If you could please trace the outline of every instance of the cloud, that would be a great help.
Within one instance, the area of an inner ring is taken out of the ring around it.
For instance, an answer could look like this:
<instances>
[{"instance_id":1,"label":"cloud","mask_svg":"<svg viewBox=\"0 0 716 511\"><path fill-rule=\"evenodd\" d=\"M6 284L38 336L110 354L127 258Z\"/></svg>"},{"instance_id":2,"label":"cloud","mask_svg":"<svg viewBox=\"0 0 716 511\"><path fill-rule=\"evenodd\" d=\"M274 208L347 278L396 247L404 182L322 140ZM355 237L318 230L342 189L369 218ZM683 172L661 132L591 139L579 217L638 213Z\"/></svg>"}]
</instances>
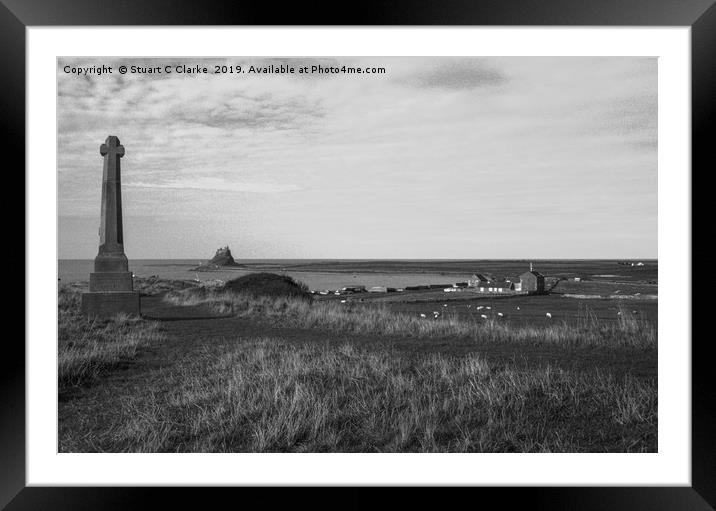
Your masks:
<instances>
[{"instance_id":1,"label":"cloud","mask_svg":"<svg viewBox=\"0 0 716 511\"><path fill-rule=\"evenodd\" d=\"M488 87L504 85L508 80L506 75L497 69L488 65L481 59L450 59L448 62L430 67L428 71L422 70L402 79L403 83L417 87L458 90L465 89L472 89L480 87Z\"/></svg>"},{"instance_id":2,"label":"cloud","mask_svg":"<svg viewBox=\"0 0 716 511\"><path fill-rule=\"evenodd\" d=\"M125 183L124 187L167 189L186 189L211 191L236 192L264 194L288 192L302 190L299 186L292 184L262 183L258 182L251 183L247 182L232 182L217 178L206 177L201 178L177 180L160 183L137 182Z\"/></svg>"},{"instance_id":3,"label":"cloud","mask_svg":"<svg viewBox=\"0 0 716 511\"><path fill-rule=\"evenodd\" d=\"M212 107L201 104L189 105L183 105L181 109L169 113L175 121L185 123L189 125L202 125L210 127L242 127L256 129L272 129L281 130L302 128L314 119L323 117L325 113L318 102L311 102L302 97L280 98L271 95L264 95L263 97L249 98L239 96L232 98Z\"/></svg>"},{"instance_id":4,"label":"cloud","mask_svg":"<svg viewBox=\"0 0 716 511\"><path fill-rule=\"evenodd\" d=\"M326 115L321 98L310 98L300 90L293 91L285 87L287 76L205 75L172 73L150 74L110 74L80 76L63 72L64 66L87 68L104 64L116 68L121 64L148 67L174 67L180 63L211 67L215 64L245 65L246 61L242 59L58 59L58 120L61 133L81 132L92 126L131 125L133 131L145 125L164 125L175 128L202 126L231 129L274 130L300 129ZM256 59L254 63L264 65L273 61L285 63L285 59Z\"/></svg>"}]
</instances>

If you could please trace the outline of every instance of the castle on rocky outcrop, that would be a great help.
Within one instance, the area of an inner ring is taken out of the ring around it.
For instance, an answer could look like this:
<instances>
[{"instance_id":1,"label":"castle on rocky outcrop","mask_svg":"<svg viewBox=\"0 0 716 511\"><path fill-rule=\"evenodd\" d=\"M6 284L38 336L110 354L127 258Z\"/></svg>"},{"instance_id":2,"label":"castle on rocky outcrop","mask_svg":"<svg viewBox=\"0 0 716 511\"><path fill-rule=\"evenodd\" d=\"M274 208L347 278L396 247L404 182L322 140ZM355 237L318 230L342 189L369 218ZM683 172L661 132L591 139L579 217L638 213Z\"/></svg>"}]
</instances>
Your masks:
<instances>
[{"instance_id":1,"label":"castle on rocky outcrop","mask_svg":"<svg viewBox=\"0 0 716 511\"><path fill-rule=\"evenodd\" d=\"M228 245L227 246L218 248L213 258L209 261L200 265L193 269L193 271L197 271L218 269L225 267L242 266L235 261Z\"/></svg>"}]
</instances>

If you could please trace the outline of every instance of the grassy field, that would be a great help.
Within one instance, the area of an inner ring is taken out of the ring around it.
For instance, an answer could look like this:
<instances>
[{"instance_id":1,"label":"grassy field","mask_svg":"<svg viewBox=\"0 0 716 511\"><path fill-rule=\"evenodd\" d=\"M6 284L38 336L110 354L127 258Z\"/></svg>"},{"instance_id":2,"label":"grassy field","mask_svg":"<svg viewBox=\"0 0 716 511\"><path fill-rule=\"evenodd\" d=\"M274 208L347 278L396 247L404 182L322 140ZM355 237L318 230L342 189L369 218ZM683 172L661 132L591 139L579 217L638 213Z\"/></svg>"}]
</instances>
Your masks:
<instances>
[{"instance_id":1,"label":"grassy field","mask_svg":"<svg viewBox=\"0 0 716 511\"><path fill-rule=\"evenodd\" d=\"M102 432L93 441L98 450L144 452L233 452L237 451L276 452L520 452L643 451L653 449L656 441L656 389L652 385L629 378L618 380L599 372L572 374L548 368L538 370L493 368L478 356L462 358L435 355L414 361L404 360L398 352L357 350L349 343L338 346L294 345L279 338L243 339L238 347L207 347L200 355L180 362L146 393L120 401L116 427Z\"/></svg>"},{"instance_id":2,"label":"grassy field","mask_svg":"<svg viewBox=\"0 0 716 511\"><path fill-rule=\"evenodd\" d=\"M471 321L456 317L433 319L397 313L382 305L269 297L155 282L143 289L169 293L143 298L143 310L161 321L120 318L102 323L89 323L79 315L79 287L60 290L60 360L74 360L66 366L87 369L60 370L59 446L61 452L652 452L657 451L656 333L652 324L627 313L617 321L603 322L586 314L582 322L531 326Z\"/></svg>"},{"instance_id":3,"label":"grassy field","mask_svg":"<svg viewBox=\"0 0 716 511\"><path fill-rule=\"evenodd\" d=\"M80 314L81 293L75 288L63 286L59 289L58 304L58 384L60 391L76 386L93 382L103 374L132 360L137 354L138 349L161 338L157 322L145 321L139 318L121 315L107 321L89 321Z\"/></svg>"},{"instance_id":4,"label":"grassy field","mask_svg":"<svg viewBox=\"0 0 716 511\"><path fill-rule=\"evenodd\" d=\"M553 288L549 293L541 295L507 294L499 295L476 292L471 288L460 289L455 292L447 293L440 289L382 293L365 293L342 295L315 295L320 301L339 301L382 304L393 312L417 316L439 312L441 316L457 316L463 320L481 321L483 316L505 323L540 326L563 321L574 324L582 324L586 317L598 319L602 323L622 321L624 312L654 325L658 324L658 286L643 281L627 282L584 280L558 280L552 276L547 278L547 288Z\"/></svg>"},{"instance_id":5,"label":"grassy field","mask_svg":"<svg viewBox=\"0 0 716 511\"><path fill-rule=\"evenodd\" d=\"M470 293L445 293L441 296L436 294L430 298L417 300L410 296L401 297L393 296L383 299L371 299L371 303L383 303L390 311L420 317L421 313L431 317L434 312L439 312L441 316L455 316L463 320L484 321L483 315L490 319L513 325L542 326L565 322L576 326L595 320L604 324L622 322L624 314L654 326L658 325L658 300L623 300L592 297L584 299L571 298L558 294L553 294L529 296L523 295L492 297L480 297Z\"/></svg>"},{"instance_id":6,"label":"grassy field","mask_svg":"<svg viewBox=\"0 0 716 511\"><path fill-rule=\"evenodd\" d=\"M586 311L580 322L572 323L557 321L538 326L515 326L501 322L495 314L486 321L473 321L444 313L439 316L421 317L409 314L395 313L382 304L365 304L358 302L314 301L280 297L260 297L220 290L189 289L166 293L164 300L178 306L206 305L219 314L233 314L281 322L286 325L302 328L319 328L341 333L371 334L381 336L404 336L420 338L469 338L478 343L555 344L564 347L591 345L612 347L627 346L647 349L656 347L656 331L652 324L624 309L616 322L603 322Z\"/></svg>"}]
</instances>

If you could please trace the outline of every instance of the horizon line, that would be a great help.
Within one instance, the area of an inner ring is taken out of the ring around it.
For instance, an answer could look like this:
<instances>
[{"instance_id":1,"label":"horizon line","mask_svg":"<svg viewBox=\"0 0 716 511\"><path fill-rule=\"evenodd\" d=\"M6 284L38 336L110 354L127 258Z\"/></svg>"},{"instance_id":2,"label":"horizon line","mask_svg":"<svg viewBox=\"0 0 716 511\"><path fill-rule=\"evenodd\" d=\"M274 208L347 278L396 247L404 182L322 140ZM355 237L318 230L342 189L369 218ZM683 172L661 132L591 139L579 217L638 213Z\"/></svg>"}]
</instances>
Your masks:
<instances>
[{"instance_id":1,"label":"horizon line","mask_svg":"<svg viewBox=\"0 0 716 511\"><path fill-rule=\"evenodd\" d=\"M234 257L235 262L243 260L254 261L270 260L274 261L291 260L319 260L342 261L528 261L609 261L613 260L618 261L658 261L658 257L647 257L643 258L633 257L601 257L587 258L583 257L567 258L563 257L545 258L527 258L523 257L509 258L398 258L351 258L329 257L298 257L290 258L286 257L280 258L261 257L253 258L240 258ZM178 261L185 260L210 260L212 257L172 257L168 258L154 257L140 257L136 258L129 258L130 261L135 260L174 260ZM68 257L62 258L57 257L57 261L66 261L70 260L81 261L93 261L96 257L84 258L72 258Z\"/></svg>"}]
</instances>

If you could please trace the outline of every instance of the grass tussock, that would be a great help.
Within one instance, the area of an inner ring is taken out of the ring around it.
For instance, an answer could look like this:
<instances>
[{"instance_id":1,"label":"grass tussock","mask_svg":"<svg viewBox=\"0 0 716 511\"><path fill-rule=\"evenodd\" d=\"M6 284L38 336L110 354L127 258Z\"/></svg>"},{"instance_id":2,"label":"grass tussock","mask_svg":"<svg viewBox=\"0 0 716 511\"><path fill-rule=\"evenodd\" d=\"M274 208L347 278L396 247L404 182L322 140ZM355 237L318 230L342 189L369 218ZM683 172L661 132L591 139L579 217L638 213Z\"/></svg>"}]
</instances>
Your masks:
<instances>
[{"instance_id":1,"label":"grass tussock","mask_svg":"<svg viewBox=\"0 0 716 511\"><path fill-rule=\"evenodd\" d=\"M310 299L311 297L307 286L303 283L295 280L291 277L287 275L281 275L263 272L245 275L229 281L225 283L224 289L230 292L253 296L282 297L296 299Z\"/></svg>"},{"instance_id":2,"label":"grass tussock","mask_svg":"<svg viewBox=\"0 0 716 511\"><path fill-rule=\"evenodd\" d=\"M59 289L58 306L58 382L60 390L92 381L108 370L134 358L139 347L162 338L157 324L123 314L118 315L110 320L89 320L81 314L81 291L74 287L63 287Z\"/></svg>"},{"instance_id":3,"label":"grass tussock","mask_svg":"<svg viewBox=\"0 0 716 511\"><path fill-rule=\"evenodd\" d=\"M155 383L151 391L120 397L113 411L112 427L93 435L90 450L118 452L596 452L643 452L656 450L657 393L655 380L619 379L598 372L572 373L547 368L492 367L478 356L423 355L415 360L387 350L360 350L352 345L291 344L279 339L243 339L227 350L226 346L206 347L200 354L161 374L161 382ZM87 450L88 434L66 436L61 443L61 451Z\"/></svg>"},{"instance_id":4,"label":"grass tussock","mask_svg":"<svg viewBox=\"0 0 716 511\"><path fill-rule=\"evenodd\" d=\"M219 314L233 314L241 316L262 318L288 326L302 328L317 328L340 333L394 335L421 338L468 338L480 342L504 342L559 345L564 347L585 346L629 347L645 349L656 348L657 336L654 325L633 315L624 309L617 322L600 321L588 312L575 323L557 322L547 326L514 325L495 319L484 321L472 321L448 315L435 319L391 312L385 305L352 303L341 304L336 301L313 301L286 297L258 296L234 292L224 289L190 289L170 292L164 296L164 300L175 305L185 306L206 305Z\"/></svg>"}]
</instances>

